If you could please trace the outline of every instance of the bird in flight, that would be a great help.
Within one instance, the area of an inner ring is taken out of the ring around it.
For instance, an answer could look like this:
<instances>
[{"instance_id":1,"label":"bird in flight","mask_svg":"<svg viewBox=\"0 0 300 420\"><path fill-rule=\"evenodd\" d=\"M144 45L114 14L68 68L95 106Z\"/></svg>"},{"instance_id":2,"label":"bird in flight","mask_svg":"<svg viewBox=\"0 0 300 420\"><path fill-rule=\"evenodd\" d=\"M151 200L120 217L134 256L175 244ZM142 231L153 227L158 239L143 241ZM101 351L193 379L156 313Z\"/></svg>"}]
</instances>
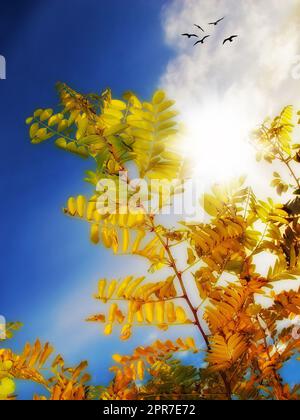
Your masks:
<instances>
[{"instance_id":1,"label":"bird in flight","mask_svg":"<svg viewBox=\"0 0 300 420\"><path fill-rule=\"evenodd\" d=\"M200 40L195 43L194 46L200 43L203 44L204 44L204 40L209 37L211 36L209 35L207 35Z\"/></svg>"},{"instance_id":2,"label":"bird in flight","mask_svg":"<svg viewBox=\"0 0 300 420\"><path fill-rule=\"evenodd\" d=\"M203 28L200 26L196 24L194 24L194 26L201 30L203 32L205 32Z\"/></svg>"},{"instance_id":3,"label":"bird in flight","mask_svg":"<svg viewBox=\"0 0 300 420\"><path fill-rule=\"evenodd\" d=\"M197 37L198 39L198 35L194 34L191 34L185 33L181 35L184 36L185 36L189 38L190 39L192 37Z\"/></svg>"},{"instance_id":4,"label":"bird in flight","mask_svg":"<svg viewBox=\"0 0 300 420\"><path fill-rule=\"evenodd\" d=\"M209 23L209 25L212 25L217 26L219 22L221 22L225 17L222 18L214 22Z\"/></svg>"},{"instance_id":5,"label":"bird in flight","mask_svg":"<svg viewBox=\"0 0 300 420\"><path fill-rule=\"evenodd\" d=\"M232 43L235 37L236 38L239 36L237 35L233 35L227 38L223 41L223 46L227 41L228 43L228 41Z\"/></svg>"}]
</instances>

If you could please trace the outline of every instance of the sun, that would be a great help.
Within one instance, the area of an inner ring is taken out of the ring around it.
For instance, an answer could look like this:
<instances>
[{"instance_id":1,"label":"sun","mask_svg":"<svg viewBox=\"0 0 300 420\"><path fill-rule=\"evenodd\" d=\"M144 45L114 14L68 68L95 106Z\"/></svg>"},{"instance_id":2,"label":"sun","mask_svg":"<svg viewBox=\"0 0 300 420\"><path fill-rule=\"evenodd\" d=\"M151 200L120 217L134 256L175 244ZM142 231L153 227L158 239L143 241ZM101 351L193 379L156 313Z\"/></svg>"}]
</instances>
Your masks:
<instances>
[{"instance_id":1,"label":"sun","mask_svg":"<svg viewBox=\"0 0 300 420\"><path fill-rule=\"evenodd\" d=\"M182 143L182 148L187 157L191 159L194 170L194 177L201 179L206 184L211 184L216 182L221 183L225 182L237 176L246 175L252 171L255 154L250 143L250 133L253 126L251 120L243 110L240 105L228 104L218 102L207 104L203 107L196 108L191 111L186 110L183 114L183 118L185 125L185 130L184 139Z\"/></svg>"}]
</instances>

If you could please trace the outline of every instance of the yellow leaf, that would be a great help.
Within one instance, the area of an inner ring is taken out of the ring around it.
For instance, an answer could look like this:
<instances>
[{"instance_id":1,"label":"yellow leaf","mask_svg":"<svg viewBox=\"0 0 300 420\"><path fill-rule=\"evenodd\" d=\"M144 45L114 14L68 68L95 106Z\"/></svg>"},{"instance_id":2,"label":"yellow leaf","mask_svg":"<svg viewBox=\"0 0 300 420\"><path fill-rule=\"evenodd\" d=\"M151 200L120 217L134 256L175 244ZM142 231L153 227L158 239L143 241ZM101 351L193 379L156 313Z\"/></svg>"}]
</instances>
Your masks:
<instances>
[{"instance_id":1,"label":"yellow leaf","mask_svg":"<svg viewBox=\"0 0 300 420\"><path fill-rule=\"evenodd\" d=\"M39 129L39 124L37 123L33 123L35 124L32 124L30 128L29 133L31 139L35 137L36 134Z\"/></svg>"},{"instance_id":2,"label":"yellow leaf","mask_svg":"<svg viewBox=\"0 0 300 420\"><path fill-rule=\"evenodd\" d=\"M42 114L43 110L41 109L37 109L34 113L34 117L38 117Z\"/></svg>"},{"instance_id":3,"label":"yellow leaf","mask_svg":"<svg viewBox=\"0 0 300 420\"><path fill-rule=\"evenodd\" d=\"M53 113L53 110L51 109L48 109L44 110L40 116L40 120L42 121L47 120L50 118Z\"/></svg>"},{"instance_id":4,"label":"yellow leaf","mask_svg":"<svg viewBox=\"0 0 300 420\"><path fill-rule=\"evenodd\" d=\"M193 264L196 260L196 258L194 254L192 249L190 248L187 249L188 255L187 264L189 265Z\"/></svg>"},{"instance_id":5,"label":"yellow leaf","mask_svg":"<svg viewBox=\"0 0 300 420\"><path fill-rule=\"evenodd\" d=\"M164 101L165 97L165 95L164 91L160 90L159 90L155 92L152 99L152 103L155 105L159 105L160 104Z\"/></svg>"},{"instance_id":6,"label":"yellow leaf","mask_svg":"<svg viewBox=\"0 0 300 420\"><path fill-rule=\"evenodd\" d=\"M126 108L126 104L122 101L113 99L112 101L111 99L110 106L112 107L119 110L125 110Z\"/></svg>"},{"instance_id":7,"label":"yellow leaf","mask_svg":"<svg viewBox=\"0 0 300 420\"><path fill-rule=\"evenodd\" d=\"M120 338L125 341L126 340L130 338L131 334L131 325L129 324L125 324L122 329L121 332L121 336Z\"/></svg>"},{"instance_id":8,"label":"yellow leaf","mask_svg":"<svg viewBox=\"0 0 300 420\"><path fill-rule=\"evenodd\" d=\"M84 196L81 195L77 197L77 212L80 217L83 217L85 209L86 201Z\"/></svg>"},{"instance_id":9,"label":"yellow leaf","mask_svg":"<svg viewBox=\"0 0 300 420\"><path fill-rule=\"evenodd\" d=\"M71 214L73 217L76 213L77 209L76 205L76 201L74 197L70 197L68 200L67 205L67 209L70 215Z\"/></svg>"},{"instance_id":10,"label":"yellow leaf","mask_svg":"<svg viewBox=\"0 0 300 420\"><path fill-rule=\"evenodd\" d=\"M116 312L118 308L117 304L114 303L110 306L108 318L109 323L113 323L115 319Z\"/></svg>"},{"instance_id":11,"label":"yellow leaf","mask_svg":"<svg viewBox=\"0 0 300 420\"><path fill-rule=\"evenodd\" d=\"M145 278L146 277L139 277L127 287L123 294L126 298L132 298L134 293L134 292L138 286L142 283Z\"/></svg>"},{"instance_id":12,"label":"yellow leaf","mask_svg":"<svg viewBox=\"0 0 300 420\"><path fill-rule=\"evenodd\" d=\"M112 357L114 361L118 362L116 363L121 363L121 362L123 358L122 356L118 354L114 354Z\"/></svg>"},{"instance_id":13,"label":"yellow leaf","mask_svg":"<svg viewBox=\"0 0 300 420\"><path fill-rule=\"evenodd\" d=\"M230 368L247 349L247 345L242 336L237 333L228 336L226 338L220 335L216 335L211 338L211 348L208 355L206 359L211 366L212 370L224 370Z\"/></svg>"},{"instance_id":14,"label":"yellow leaf","mask_svg":"<svg viewBox=\"0 0 300 420\"><path fill-rule=\"evenodd\" d=\"M107 324L104 329L104 335L110 335L112 332L112 324Z\"/></svg>"},{"instance_id":15,"label":"yellow leaf","mask_svg":"<svg viewBox=\"0 0 300 420\"><path fill-rule=\"evenodd\" d=\"M167 315L167 319L169 323L172 323L176 321L176 315L175 311L174 304L173 302L167 302L166 311Z\"/></svg>"},{"instance_id":16,"label":"yellow leaf","mask_svg":"<svg viewBox=\"0 0 300 420\"><path fill-rule=\"evenodd\" d=\"M117 294L118 299L119 298L123 296L126 289L128 285L131 281L134 278L131 276L127 276L120 284L116 294Z\"/></svg>"},{"instance_id":17,"label":"yellow leaf","mask_svg":"<svg viewBox=\"0 0 300 420\"><path fill-rule=\"evenodd\" d=\"M86 210L86 216L87 220L92 220L93 218L94 213L96 209L96 203L93 201L89 201L91 202L88 202Z\"/></svg>"},{"instance_id":18,"label":"yellow leaf","mask_svg":"<svg viewBox=\"0 0 300 420\"><path fill-rule=\"evenodd\" d=\"M0 380L0 396L2 396L6 397L9 395L14 393L15 389L15 384L13 380L9 378L5 377Z\"/></svg>"},{"instance_id":19,"label":"yellow leaf","mask_svg":"<svg viewBox=\"0 0 300 420\"><path fill-rule=\"evenodd\" d=\"M101 279L100 281L99 279L98 286L98 297L101 299L105 297L104 292L105 292L106 284L107 283L105 279Z\"/></svg>"},{"instance_id":20,"label":"yellow leaf","mask_svg":"<svg viewBox=\"0 0 300 420\"><path fill-rule=\"evenodd\" d=\"M111 282L108 287L107 294L106 298L109 299L112 297L118 283L116 280L115 280L111 281Z\"/></svg>"},{"instance_id":21,"label":"yellow leaf","mask_svg":"<svg viewBox=\"0 0 300 420\"><path fill-rule=\"evenodd\" d=\"M144 362L141 360L140 359L137 363L137 375L140 380L143 380L144 378Z\"/></svg>"},{"instance_id":22,"label":"yellow leaf","mask_svg":"<svg viewBox=\"0 0 300 420\"><path fill-rule=\"evenodd\" d=\"M185 339L187 346L196 352L197 352L197 350L195 342L193 337L189 337Z\"/></svg>"},{"instance_id":23,"label":"yellow leaf","mask_svg":"<svg viewBox=\"0 0 300 420\"><path fill-rule=\"evenodd\" d=\"M127 252L128 247L129 243L129 230L128 228L124 228L123 231L123 251L124 253Z\"/></svg>"},{"instance_id":24,"label":"yellow leaf","mask_svg":"<svg viewBox=\"0 0 300 420\"><path fill-rule=\"evenodd\" d=\"M53 351L53 347L48 344L50 343L46 343L41 354L39 358L39 368L42 368L43 366L46 362L52 353Z\"/></svg>"},{"instance_id":25,"label":"yellow leaf","mask_svg":"<svg viewBox=\"0 0 300 420\"><path fill-rule=\"evenodd\" d=\"M151 324L153 322L154 316L154 304L153 302L149 302L144 305L145 311L145 317L147 322Z\"/></svg>"},{"instance_id":26,"label":"yellow leaf","mask_svg":"<svg viewBox=\"0 0 300 420\"><path fill-rule=\"evenodd\" d=\"M203 207L207 214L208 214L211 216L216 217L221 209L223 208L223 203L219 201L214 197L213 196L208 194L204 194L203 201Z\"/></svg>"},{"instance_id":27,"label":"yellow leaf","mask_svg":"<svg viewBox=\"0 0 300 420\"><path fill-rule=\"evenodd\" d=\"M139 230L136 238L132 248L132 253L133 253L137 252L142 241L146 234L146 232L142 230Z\"/></svg>"},{"instance_id":28,"label":"yellow leaf","mask_svg":"<svg viewBox=\"0 0 300 420\"><path fill-rule=\"evenodd\" d=\"M91 227L90 234L90 238L93 244L98 244L100 239L99 234L99 225L97 224L92 224Z\"/></svg>"},{"instance_id":29,"label":"yellow leaf","mask_svg":"<svg viewBox=\"0 0 300 420\"><path fill-rule=\"evenodd\" d=\"M163 301L159 302L157 302L156 305L155 309L156 311L156 315L157 323L159 324L163 324L164 322L164 306L165 306Z\"/></svg>"},{"instance_id":30,"label":"yellow leaf","mask_svg":"<svg viewBox=\"0 0 300 420\"><path fill-rule=\"evenodd\" d=\"M124 131L128 126L127 124L116 124L112 126L104 130L103 136L111 136L117 134L118 134Z\"/></svg>"},{"instance_id":31,"label":"yellow leaf","mask_svg":"<svg viewBox=\"0 0 300 420\"><path fill-rule=\"evenodd\" d=\"M102 323L106 321L106 319L105 315L101 314L98 314L90 316L85 320L88 322L98 322Z\"/></svg>"},{"instance_id":32,"label":"yellow leaf","mask_svg":"<svg viewBox=\"0 0 300 420\"><path fill-rule=\"evenodd\" d=\"M184 322L188 319L187 318L186 314L183 308L179 306L177 306L176 309L176 321L179 323L186 323Z\"/></svg>"}]
</instances>

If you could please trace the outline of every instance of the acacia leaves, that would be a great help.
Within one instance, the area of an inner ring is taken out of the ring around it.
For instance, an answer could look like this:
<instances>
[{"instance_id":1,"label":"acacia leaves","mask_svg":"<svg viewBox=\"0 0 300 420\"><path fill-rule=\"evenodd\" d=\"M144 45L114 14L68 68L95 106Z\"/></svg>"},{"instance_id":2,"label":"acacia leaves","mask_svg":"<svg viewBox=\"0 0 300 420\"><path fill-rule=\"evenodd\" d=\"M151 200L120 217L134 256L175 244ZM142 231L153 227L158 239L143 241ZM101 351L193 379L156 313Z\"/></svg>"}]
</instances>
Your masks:
<instances>
[{"instance_id":1,"label":"acacia leaves","mask_svg":"<svg viewBox=\"0 0 300 420\"><path fill-rule=\"evenodd\" d=\"M267 162L272 163L277 157L281 157L282 155L287 156L291 154L292 146L292 139L291 135L294 126L292 122L293 116L293 106L286 106L279 115L272 120L266 120L257 131L254 132L254 138L260 148L257 155L258 160L264 158Z\"/></svg>"},{"instance_id":2,"label":"acacia leaves","mask_svg":"<svg viewBox=\"0 0 300 420\"><path fill-rule=\"evenodd\" d=\"M114 324L121 325L121 340L127 340L131 335L133 326L155 326L162 330L166 330L172 326L176 326L193 323L188 317L184 308L180 305L173 302L177 295L174 283L174 275L163 281L152 283L150 282L144 283L145 277L133 278L133 276L129 276L120 281L114 280L108 283L106 279L99 280L98 285L98 292L94 297L105 303L110 302L110 306L107 315L101 314L92 315L86 321L107 323L104 329L105 336L112 333Z\"/></svg>"},{"instance_id":3,"label":"acacia leaves","mask_svg":"<svg viewBox=\"0 0 300 420\"><path fill-rule=\"evenodd\" d=\"M86 391L84 383L91 379L84 371L88 365L84 361L74 368L66 367L63 357L59 355L50 361L54 348L48 343L42 345L38 339L33 345L26 344L22 353L18 355L14 354L11 350L7 349L0 350L0 398L5 399L10 398L10 394L14 393L15 389L14 384L14 379L30 380L43 386L49 397L36 395L34 399L69 400L85 399Z\"/></svg>"},{"instance_id":4,"label":"acacia leaves","mask_svg":"<svg viewBox=\"0 0 300 420\"><path fill-rule=\"evenodd\" d=\"M175 118L177 114L173 109L174 102L167 99L164 91L157 91L150 102L141 102L133 92L124 93L124 100L113 99L109 90L107 90L101 94L81 95L64 84L58 84L58 90L61 100L62 108L56 113L51 109L39 109L35 111L32 117L27 118L26 123L30 125L29 133L32 143L37 144L52 138L55 139L55 144L60 148L83 157L92 157L96 160L99 172L108 175L116 175L124 169L126 162L133 161L137 166L141 178L147 177L158 179L174 179L180 175L182 168L182 157L176 151L175 140L178 130Z\"/></svg>"},{"instance_id":5,"label":"acacia leaves","mask_svg":"<svg viewBox=\"0 0 300 420\"><path fill-rule=\"evenodd\" d=\"M20 322L7 322L9 323L1 324L0 322L0 342L5 340L13 338L14 335L16 331L18 331L24 325Z\"/></svg>"},{"instance_id":6,"label":"acacia leaves","mask_svg":"<svg viewBox=\"0 0 300 420\"><path fill-rule=\"evenodd\" d=\"M263 159L270 163L277 161L287 168L290 175L290 179L285 180L277 170L273 174L273 179L271 183L271 186L275 187L278 194L280 195L287 192L289 188L293 189L296 194L300 187L300 179L297 175L297 172L295 166L295 162L299 163L299 158L300 144L293 141L292 135L295 125L293 124L294 116L294 110L292 106L286 106L279 115L272 120L267 120L261 125L259 129L254 132L254 143L258 149L257 160ZM296 180L296 185L293 184ZM298 125L300 122L298 119ZM300 114L299 110L298 115Z\"/></svg>"},{"instance_id":7,"label":"acacia leaves","mask_svg":"<svg viewBox=\"0 0 300 420\"><path fill-rule=\"evenodd\" d=\"M176 119L177 113L172 109L174 102L170 101L165 97L165 93L161 91L157 91L153 96L152 101L141 103L135 97L135 100L130 108L130 114L127 119L130 129L130 133L135 140L133 146L135 152L137 156L136 162L142 178L146 176L156 179L166 178L169 179L174 179L178 177L180 173L182 162L180 155L175 153L172 149L172 143L174 143L174 138L178 132Z\"/></svg>"},{"instance_id":8,"label":"acacia leaves","mask_svg":"<svg viewBox=\"0 0 300 420\"><path fill-rule=\"evenodd\" d=\"M247 348L247 344L242 336L238 334L233 334L226 337L219 335L214 335L212 339L211 348L206 359L209 364L209 368L213 370L226 370L233 366L236 361L246 352Z\"/></svg>"},{"instance_id":9,"label":"acacia leaves","mask_svg":"<svg viewBox=\"0 0 300 420\"><path fill-rule=\"evenodd\" d=\"M175 397L179 392L184 394L187 387L191 387L196 378L198 379L197 370L191 366L187 368L171 357L174 353L189 352L197 353L198 350L192 337L188 337L184 340L180 338L175 341L168 340L164 342L157 340L151 345L145 347L141 346L136 348L132 355L124 356L117 354L113 354L113 359L117 364L111 367L115 375L115 379L102 393L101 398L106 400L115 399L152 399L155 395L159 400L165 394L166 398L173 393ZM145 383L145 376L152 378ZM142 384L138 388L136 381Z\"/></svg>"},{"instance_id":10,"label":"acacia leaves","mask_svg":"<svg viewBox=\"0 0 300 420\"><path fill-rule=\"evenodd\" d=\"M114 254L124 254L147 259L149 272L142 276L126 276L121 279L100 279L95 297L106 309L89 317L86 321L104 324L104 335L118 331L122 340L129 340L135 327L156 327L162 332L174 326L188 326L194 329L201 347L196 346L194 337L180 338L175 342L158 340L150 346L138 346L131 356L114 355L113 380L97 397L104 399L138 399L171 397L178 400L189 391L190 398L221 399L300 399L299 387L292 388L283 383L279 370L285 363L299 354L300 341L293 338L291 322L300 312L299 291L279 291L273 287L283 280L296 280L300 277L299 179L297 169L300 147L293 139L293 109L288 105L274 120L266 120L254 134L254 143L258 150L258 159L284 166L289 174L288 180L275 168L272 183L278 194L295 193L285 204L269 198L258 199L243 177L224 185L214 185L201 201L206 219L165 226L159 224L155 212L122 212L121 199L115 198L116 209L99 212L98 204L105 194L96 187L105 180L120 180L122 173L132 172L145 180L180 179L184 172L184 162L177 150L178 123L173 101L169 100L163 91L156 91L150 101L142 101L132 92L125 93L122 98L113 98L109 88L100 94L81 95L64 84L58 84L61 105L59 110L39 109L27 120L32 143L39 143L52 138L61 149L93 159L94 167L87 171L85 179L96 189L89 199L82 195L70 197L64 209L64 214L89 223L91 242L113 250ZM91 397L93 388L86 386L85 362L73 369L65 368L63 359L59 355L51 369L54 373L51 399L85 399ZM49 357L52 349L37 343L17 359L8 351L6 360L12 360L11 369L15 369L19 360L24 360L19 374L50 386L48 380L40 375L39 364ZM199 370L191 366L185 367L172 359L172 355L181 351L203 352L204 367ZM269 253L268 265L264 267L257 265L257 260ZM165 271L160 279L152 277L153 272L161 268ZM149 189L144 193L149 201ZM161 193L160 204L166 194ZM279 327L283 321L288 327ZM126 185L131 183L126 177Z\"/></svg>"}]
</instances>

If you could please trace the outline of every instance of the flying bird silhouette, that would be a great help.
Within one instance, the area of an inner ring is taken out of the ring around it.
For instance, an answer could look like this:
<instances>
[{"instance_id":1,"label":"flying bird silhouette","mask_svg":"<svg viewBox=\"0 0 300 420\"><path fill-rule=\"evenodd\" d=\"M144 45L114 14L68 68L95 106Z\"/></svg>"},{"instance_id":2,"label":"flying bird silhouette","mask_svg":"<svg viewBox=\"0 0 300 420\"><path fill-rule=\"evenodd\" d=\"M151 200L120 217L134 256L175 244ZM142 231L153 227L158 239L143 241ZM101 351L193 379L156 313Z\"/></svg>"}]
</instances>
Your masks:
<instances>
[{"instance_id":1,"label":"flying bird silhouette","mask_svg":"<svg viewBox=\"0 0 300 420\"><path fill-rule=\"evenodd\" d=\"M180 35L185 36L186 36L190 39L192 37L197 37L198 39L198 35L194 34L191 34L185 33Z\"/></svg>"},{"instance_id":2,"label":"flying bird silhouette","mask_svg":"<svg viewBox=\"0 0 300 420\"><path fill-rule=\"evenodd\" d=\"M221 22L225 17L222 18L214 22L209 23L209 25L212 25L217 26L219 22Z\"/></svg>"},{"instance_id":3,"label":"flying bird silhouette","mask_svg":"<svg viewBox=\"0 0 300 420\"><path fill-rule=\"evenodd\" d=\"M227 38L223 41L223 45L228 41L232 43L234 39L238 37L238 35L233 35Z\"/></svg>"},{"instance_id":4,"label":"flying bird silhouette","mask_svg":"<svg viewBox=\"0 0 300 420\"><path fill-rule=\"evenodd\" d=\"M194 26L201 30L203 32L205 32L203 28L200 26L196 24L194 24Z\"/></svg>"},{"instance_id":5,"label":"flying bird silhouette","mask_svg":"<svg viewBox=\"0 0 300 420\"><path fill-rule=\"evenodd\" d=\"M203 44L204 44L204 40L209 37L211 36L209 35L207 35L200 40L195 43L194 46L200 43Z\"/></svg>"}]
</instances>

